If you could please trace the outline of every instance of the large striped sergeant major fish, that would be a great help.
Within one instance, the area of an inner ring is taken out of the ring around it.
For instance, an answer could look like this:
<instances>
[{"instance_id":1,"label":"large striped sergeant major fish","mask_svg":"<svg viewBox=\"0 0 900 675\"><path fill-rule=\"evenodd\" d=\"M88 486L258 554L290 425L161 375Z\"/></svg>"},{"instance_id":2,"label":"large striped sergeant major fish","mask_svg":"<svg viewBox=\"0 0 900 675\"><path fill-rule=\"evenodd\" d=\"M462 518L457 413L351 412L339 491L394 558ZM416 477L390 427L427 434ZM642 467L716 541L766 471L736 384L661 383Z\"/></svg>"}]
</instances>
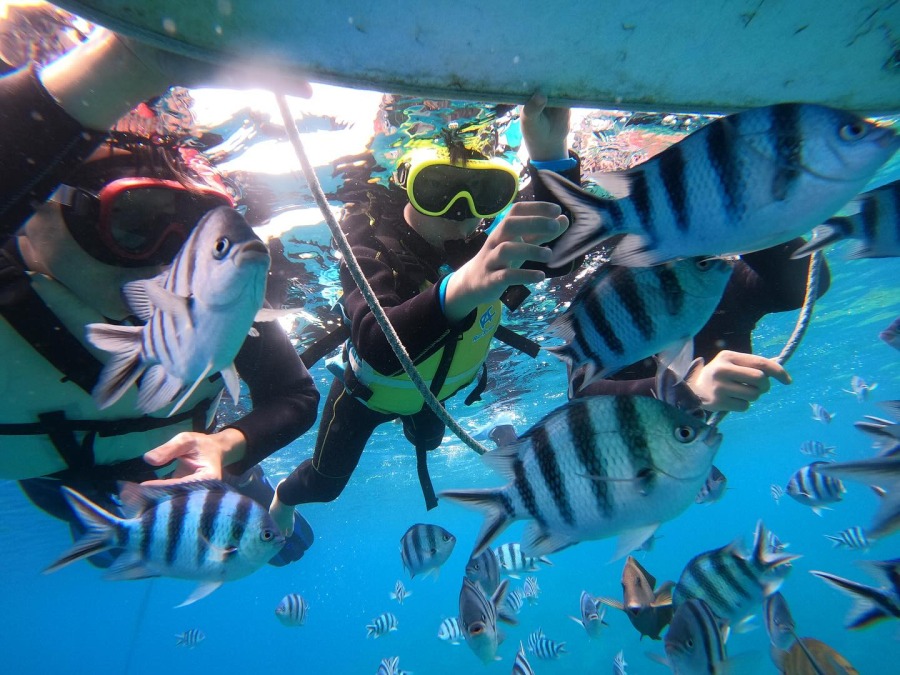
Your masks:
<instances>
[{"instance_id":1,"label":"large striped sergeant major fish","mask_svg":"<svg viewBox=\"0 0 900 675\"><path fill-rule=\"evenodd\" d=\"M578 389L615 373L627 366L660 352L668 352L667 363L672 361L685 344L706 324L720 301L732 271L731 261L712 259L689 259L659 266L635 268L610 265L603 266L579 289L569 308L550 325L548 335L564 340L564 344L547 349L567 364L570 398L574 397L573 376L579 373Z\"/></svg>"},{"instance_id":2,"label":"large striped sergeant major fish","mask_svg":"<svg viewBox=\"0 0 900 675\"><path fill-rule=\"evenodd\" d=\"M272 320L278 313L274 310L262 311L270 255L267 248L238 212L226 207L220 207L207 213L195 227L167 270L156 277L126 283L122 291L128 305L144 325L134 326L95 323L86 326L86 338L96 347L112 354L91 394L99 408L104 409L118 401L140 377L137 408L148 415L166 406L179 397L169 415L176 412L205 378L220 372L230 397L237 403L241 385L233 361L248 334L255 335L253 320Z\"/></svg>"},{"instance_id":3,"label":"large striped sergeant major fish","mask_svg":"<svg viewBox=\"0 0 900 675\"><path fill-rule=\"evenodd\" d=\"M491 596L485 595L480 586L464 577L459 598L459 614L458 623L466 643L476 656L485 663L500 659L496 654L500 643L505 639L503 632L498 629L497 621L501 620L511 624L517 623L516 619L500 609L508 589L509 579L504 579Z\"/></svg>"},{"instance_id":4,"label":"large striped sergeant major fish","mask_svg":"<svg viewBox=\"0 0 900 675\"><path fill-rule=\"evenodd\" d=\"M557 551L583 540L619 536L618 557L640 546L661 524L683 512L694 500L707 477L722 436L715 428L660 400L641 396L593 396L575 399L554 410L516 440L483 455L489 465L511 481L500 488L443 491L442 497L485 511L485 522L475 544L473 555L478 555L501 532L515 520L528 519L522 542L523 553L537 556Z\"/></svg>"},{"instance_id":5,"label":"large striped sergeant major fish","mask_svg":"<svg viewBox=\"0 0 900 675\"><path fill-rule=\"evenodd\" d=\"M222 583L247 576L269 561L284 545L285 539L265 508L221 482L208 480L183 483L164 487L152 487L123 482L119 483L119 498L124 517L112 514L69 487L61 488L64 497L88 532L68 551L46 569L45 573L53 572L71 563L110 549L124 549L104 576L109 580L140 579L161 576L197 580L201 584L180 606L191 604L217 589Z\"/></svg>"},{"instance_id":6,"label":"large striped sergeant major fish","mask_svg":"<svg viewBox=\"0 0 900 675\"><path fill-rule=\"evenodd\" d=\"M799 236L830 218L862 191L878 169L900 148L900 138L890 128L880 127L847 111L812 104L784 103L747 110L715 120L652 158L628 170L600 176L596 181L619 199L603 199L589 193L549 170L539 175L561 203L573 213L573 223L553 244L553 267L568 263L613 236L625 235L613 251L612 263L640 267L683 258L745 253L766 249Z\"/></svg>"}]
</instances>

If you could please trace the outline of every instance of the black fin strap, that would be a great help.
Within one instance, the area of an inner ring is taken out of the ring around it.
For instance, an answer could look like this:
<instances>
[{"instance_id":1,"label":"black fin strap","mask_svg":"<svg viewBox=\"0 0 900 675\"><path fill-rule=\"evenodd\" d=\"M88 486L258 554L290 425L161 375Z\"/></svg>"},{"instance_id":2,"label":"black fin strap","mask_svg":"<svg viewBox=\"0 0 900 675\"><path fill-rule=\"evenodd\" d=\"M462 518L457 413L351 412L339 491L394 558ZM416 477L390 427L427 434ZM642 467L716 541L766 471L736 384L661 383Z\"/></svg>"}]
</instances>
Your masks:
<instances>
[{"instance_id":1,"label":"black fin strap","mask_svg":"<svg viewBox=\"0 0 900 675\"><path fill-rule=\"evenodd\" d=\"M416 460L418 479L421 487L427 510L429 511L438 505L438 501L432 484L427 465L427 450L424 446L416 445Z\"/></svg>"},{"instance_id":2,"label":"black fin strap","mask_svg":"<svg viewBox=\"0 0 900 675\"><path fill-rule=\"evenodd\" d=\"M535 359L540 351L540 345L534 341L516 332L501 324L498 328L494 335L495 338L513 348L528 355Z\"/></svg>"}]
</instances>

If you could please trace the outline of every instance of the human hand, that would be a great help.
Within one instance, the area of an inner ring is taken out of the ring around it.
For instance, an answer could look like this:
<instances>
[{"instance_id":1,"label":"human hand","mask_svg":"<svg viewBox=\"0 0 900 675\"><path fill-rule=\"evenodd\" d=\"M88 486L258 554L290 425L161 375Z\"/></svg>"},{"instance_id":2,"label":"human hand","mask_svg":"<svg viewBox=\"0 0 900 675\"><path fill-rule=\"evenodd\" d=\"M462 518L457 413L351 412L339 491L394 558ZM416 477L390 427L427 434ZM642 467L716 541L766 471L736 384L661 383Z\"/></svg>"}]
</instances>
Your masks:
<instances>
[{"instance_id":1,"label":"human hand","mask_svg":"<svg viewBox=\"0 0 900 675\"><path fill-rule=\"evenodd\" d=\"M174 461L178 461L171 478L145 481L144 485L166 485L201 480L222 480L224 467L230 458L234 461L242 455L247 441L238 429L229 428L214 434L208 434L193 432L183 432L176 435L171 440L144 454L144 460L154 466L164 466Z\"/></svg>"},{"instance_id":2,"label":"human hand","mask_svg":"<svg viewBox=\"0 0 900 675\"><path fill-rule=\"evenodd\" d=\"M284 480L283 478L276 487L269 510L271 516L278 526L280 530L285 537L290 536L294 528L294 507L281 503L278 497L278 488Z\"/></svg>"},{"instance_id":3,"label":"human hand","mask_svg":"<svg viewBox=\"0 0 900 675\"><path fill-rule=\"evenodd\" d=\"M521 269L521 265L527 260L543 263L550 262L551 250L541 245L558 237L568 226L568 220L558 205L546 202L518 202L512 206L505 218L491 231L482 247L476 255L451 275L447 284L445 300L445 314L451 322L460 321L479 305L497 300L509 286L541 282L546 277L542 271Z\"/></svg>"},{"instance_id":4,"label":"human hand","mask_svg":"<svg viewBox=\"0 0 900 675\"><path fill-rule=\"evenodd\" d=\"M568 158L567 143L570 121L570 110L566 108L559 108L547 107L547 98L536 92L522 108L521 121L523 137L530 159L537 161L550 161Z\"/></svg>"},{"instance_id":5,"label":"human hand","mask_svg":"<svg viewBox=\"0 0 900 675\"><path fill-rule=\"evenodd\" d=\"M786 370L774 360L752 354L723 350L716 355L710 362L691 375L687 381L688 386L701 401L703 409L710 411L747 411L749 405L770 389L770 376L783 384L791 384L792 380Z\"/></svg>"}]
</instances>

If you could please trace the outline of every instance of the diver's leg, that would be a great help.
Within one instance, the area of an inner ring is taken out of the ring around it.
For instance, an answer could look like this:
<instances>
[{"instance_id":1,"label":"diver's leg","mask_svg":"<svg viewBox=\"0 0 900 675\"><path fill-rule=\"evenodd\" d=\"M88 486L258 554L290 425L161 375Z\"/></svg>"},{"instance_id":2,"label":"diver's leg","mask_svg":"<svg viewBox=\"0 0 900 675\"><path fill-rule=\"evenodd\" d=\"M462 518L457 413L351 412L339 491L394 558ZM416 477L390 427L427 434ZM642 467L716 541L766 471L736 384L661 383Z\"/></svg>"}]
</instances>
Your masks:
<instances>
[{"instance_id":1,"label":"diver's leg","mask_svg":"<svg viewBox=\"0 0 900 675\"><path fill-rule=\"evenodd\" d=\"M436 449L441 443L445 430L445 425L434 413L429 407L425 406L421 411L411 416L402 417L405 437L415 446L418 478L423 494L427 511L435 508L438 503L427 467L427 452Z\"/></svg>"}]
</instances>

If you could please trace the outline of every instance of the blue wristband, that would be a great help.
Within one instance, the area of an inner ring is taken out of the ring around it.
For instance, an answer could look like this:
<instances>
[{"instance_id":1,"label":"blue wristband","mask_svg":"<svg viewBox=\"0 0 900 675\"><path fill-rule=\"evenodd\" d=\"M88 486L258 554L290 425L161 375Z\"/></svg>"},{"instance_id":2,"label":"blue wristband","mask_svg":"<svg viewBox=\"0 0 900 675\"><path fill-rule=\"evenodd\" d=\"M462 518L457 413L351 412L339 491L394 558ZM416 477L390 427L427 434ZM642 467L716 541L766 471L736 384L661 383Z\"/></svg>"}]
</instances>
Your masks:
<instances>
[{"instance_id":1,"label":"blue wristband","mask_svg":"<svg viewBox=\"0 0 900 675\"><path fill-rule=\"evenodd\" d=\"M449 280L453 273L450 273L441 279L438 291L439 295L439 299L440 305L442 312L445 312L446 294L447 285Z\"/></svg>"},{"instance_id":2,"label":"blue wristband","mask_svg":"<svg viewBox=\"0 0 900 675\"><path fill-rule=\"evenodd\" d=\"M577 166L578 163L576 159L572 157L567 157L563 159L548 161L541 161L529 160L529 162L535 169L556 172L562 172L573 169Z\"/></svg>"}]
</instances>

